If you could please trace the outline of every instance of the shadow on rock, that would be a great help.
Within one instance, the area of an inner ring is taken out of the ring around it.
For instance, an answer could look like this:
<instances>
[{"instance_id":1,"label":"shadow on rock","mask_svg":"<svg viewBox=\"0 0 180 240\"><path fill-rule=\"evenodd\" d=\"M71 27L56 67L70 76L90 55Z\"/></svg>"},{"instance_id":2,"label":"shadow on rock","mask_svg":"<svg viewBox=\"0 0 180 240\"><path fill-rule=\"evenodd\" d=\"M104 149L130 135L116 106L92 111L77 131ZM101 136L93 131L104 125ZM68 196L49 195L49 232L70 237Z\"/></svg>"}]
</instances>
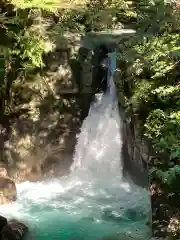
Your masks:
<instances>
[{"instance_id":1,"label":"shadow on rock","mask_svg":"<svg viewBox=\"0 0 180 240\"><path fill-rule=\"evenodd\" d=\"M28 232L28 227L22 223L18 222L17 220L13 220L7 221L7 219L1 216L0 217L0 239L3 240L19 240L24 239L25 236Z\"/></svg>"},{"instance_id":2,"label":"shadow on rock","mask_svg":"<svg viewBox=\"0 0 180 240\"><path fill-rule=\"evenodd\" d=\"M0 231L2 231L2 230L7 224L7 219L5 217L1 216L0 217Z\"/></svg>"}]
</instances>

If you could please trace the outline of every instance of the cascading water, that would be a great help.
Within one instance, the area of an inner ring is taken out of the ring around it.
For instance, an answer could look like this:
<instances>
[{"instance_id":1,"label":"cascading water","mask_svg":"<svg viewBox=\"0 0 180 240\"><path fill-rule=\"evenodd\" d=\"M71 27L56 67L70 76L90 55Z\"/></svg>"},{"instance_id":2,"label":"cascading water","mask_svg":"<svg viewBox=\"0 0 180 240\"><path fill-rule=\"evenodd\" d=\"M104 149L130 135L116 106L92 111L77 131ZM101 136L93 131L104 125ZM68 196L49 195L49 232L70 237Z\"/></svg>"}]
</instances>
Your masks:
<instances>
[{"instance_id":1,"label":"cascading water","mask_svg":"<svg viewBox=\"0 0 180 240\"><path fill-rule=\"evenodd\" d=\"M0 207L0 213L5 216L15 218L25 222L30 227L31 233L28 239L39 240L43 239L80 240L92 240L101 239L105 236L114 235L117 233L121 234L119 239L125 239L124 236L128 234L135 239L147 239L147 234L149 234L149 230L146 224L150 207L149 198L147 191L138 187L130 181L124 180L122 174L121 147L122 143L121 134L121 120L119 116L118 107L114 83L111 78L109 91L103 95L98 95L96 100L91 106L88 117L84 120L75 151L74 162L71 168L70 176L34 183L27 182L17 185L18 195L18 199L16 203L12 205L5 205Z\"/></svg>"}]
</instances>

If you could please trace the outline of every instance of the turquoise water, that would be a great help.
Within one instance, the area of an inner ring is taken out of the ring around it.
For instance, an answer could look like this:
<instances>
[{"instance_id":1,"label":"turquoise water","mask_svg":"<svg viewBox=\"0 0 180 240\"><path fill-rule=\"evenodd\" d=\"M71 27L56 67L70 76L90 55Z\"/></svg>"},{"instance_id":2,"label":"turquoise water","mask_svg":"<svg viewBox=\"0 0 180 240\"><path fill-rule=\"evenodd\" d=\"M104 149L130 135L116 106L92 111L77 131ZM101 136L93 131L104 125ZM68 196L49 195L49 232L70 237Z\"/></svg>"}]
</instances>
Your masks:
<instances>
[{"instance_id":1,"label":"turquoise water","mask_svg":"<svg viewBox=\"0 0 180 240\"><path fill-rule=\"evenodd\" d=\"M87 178L79 179L74 176L61 179L60 181L56 179L42 183L43 182L35 183L27 182L18 186L19 198L16 204L1 207L0 212L7 217L19 219L28 225L30 229L30 233L26 239L28 240L55 239L70 240L83 239L87 240L94 239L101 239L106 236L113 235L117 233L128 234L128 233L136 239L146 239L150 232L146 224L149 211L149 205L148 196L146 191L137 187L133 184L128 186L127 182L117 184L120 179L116 178L111 183L112 188L108 189L108 182L103 183L98 181L89 182Z\"/></svg>"},{"instance_id":2,"label":"turquoise water","mask_svg":"<svg viewBox=\"0 0 180 240\"><path fill-rule=\"evenodd\" d=\"M33 183L27 182L17 185L18 199L16 203L12 205L5 205L0 207L0 214L11 218L15 218L27 224L30 230L27 240L88 240L92 239L97 240L107 236L111 236L111 240L116 239L113 235L120 234L119 239L123 240L132 239L146 239L151 233L146 224L149 216L150 208L150 199L147 191L137 186L129 180L123 178L122 174L123 166L121 154L122 145L121 126L121 119L119 115L115 88L111 80L110 92L104 95L98 95L95 103L91 106L89 114L83 123L76 147L73 162L69 176L61 177L54 179L47 179L46 181Z\"/></svg>"},{"instance_id":3,"label":"turquoise water","mask_svg":"<svg viewBox=\"0 0 180 240\"><path fill-rule=\"evenodd\" d=\"M86 239L88 240L93 239L100 239L105 236L113 235L119 232L126 232L131 229L126 226L130 224L134 227L132 221L125 219L123 222L123 219L117 221L110 218L109 220L107 216L103 220L99 221L90 217L85 217L74 215L68 215L67 213L56 210L49 209L45 209L41 221L37 223L37 226L32 227L32 232L31 236L26 239L38 239L36 240L45 239L60 239L64 240L71 239L75 240ZM142 228L141 222L137 222L141 226ZM137 224L135 228L137 229ZM136 230L136 234L137 232L138 230ZM142 238L141 234L140 235Z\"/></svg>"}]
</instances>

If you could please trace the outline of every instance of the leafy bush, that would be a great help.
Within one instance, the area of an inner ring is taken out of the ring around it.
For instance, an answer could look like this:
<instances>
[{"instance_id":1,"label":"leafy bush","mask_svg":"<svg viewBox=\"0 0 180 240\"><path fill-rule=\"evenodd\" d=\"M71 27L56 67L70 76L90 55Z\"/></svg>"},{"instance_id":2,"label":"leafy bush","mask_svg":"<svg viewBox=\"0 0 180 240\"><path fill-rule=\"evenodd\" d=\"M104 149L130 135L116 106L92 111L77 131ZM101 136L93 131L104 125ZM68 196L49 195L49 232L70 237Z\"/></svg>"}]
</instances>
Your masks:
<instances>
[{"instance_id":1,"label":"leafy bush","mask_svg":"<svg viewBox=\"0 0 180 240\"><path fill-rule=\"evenodd\" d=\"M155 109L157 110L153 110L149 115L146 121L145 128L146 126L146 136L147 136L152 139L154 139L158 138L162 136L162 129L163 129L165 124L167 120L167 117L165 113L160 109Z\"/></svg>"},{"instance_id":2,"label":"leafy bush","mask_svg":"<svg viewBox=\"0 0 180 240\"><path fill-rule=\"evenodd\" d=\"M120 50L120 60L125 63L125 68L122 69L122 77L124 86L129 86L129 90L123 93L132 92L124 98L129 98L126 104L127 108L132 108L132 114L138 115L141 125L141 131L142 137L148 138L151 142L154 150L150 167L150 177L152 185L158 183L160 186L160 193L152 197L153 217L153 223L156 229L165 229L166 233L170 231L172 235L177 237L180 232L178 227L173 230L171 222L174 217L180 221L180 215L178 212L179 205L177 204L179 200L180 160L180 87L176 85L179 80L180 40L179 29L180 17L180 9L171 3L166 3L162 0L157 1L137 0L137 22L136 27L137 33L130 39L121 43ZM156 209L160 209L162 204L165 206L161 217ZM159 225L156 224L159 217ZM174 215L175 211L178 214Z\"/></svg>"},{"instance_id":3,"label":"leafy bush","mask_svg":"<svg viewBox=\"0 0 180 240\"><path fill-rule=\"evenodd\" d=\"M167 114L158 108L150 113L146 121L145 128L146 128L145 135L152 139L153 145L155 150L160 153L164 152L168 154L170 158L171 159L178 158L179 160L180 156L180 137L179 133L180 123L180 111L171 113L170 115Z\"/></svg>"},{"instance_id":4,"label":"leafy bush","mask_svg":"<svg viewBox=\"0 0 180 240\"><path fill-rule=\"evenodd\" d=\"M162 86L158 88L153 90L152 94L153 94L156 100L155 105L156 103L156 107L160 107L162 109L166 109L166 111L172 111L176 110L176 111L180 110L180 97L179 99L180 93L180 88L177 86Z\"/></svg>"}]
</instances>

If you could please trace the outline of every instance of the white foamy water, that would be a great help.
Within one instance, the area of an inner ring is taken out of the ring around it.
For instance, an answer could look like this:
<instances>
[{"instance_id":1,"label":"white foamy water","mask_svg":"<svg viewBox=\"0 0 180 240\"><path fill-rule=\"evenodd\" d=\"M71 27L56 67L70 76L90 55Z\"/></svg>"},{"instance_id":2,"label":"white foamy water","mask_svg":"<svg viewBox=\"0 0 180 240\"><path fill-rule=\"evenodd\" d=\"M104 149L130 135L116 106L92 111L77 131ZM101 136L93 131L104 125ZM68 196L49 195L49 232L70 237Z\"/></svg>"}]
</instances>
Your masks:
<instances>
[{"instance_id":1,"label":"white foamy water","mask_svg":"<svg viewBox=\"0 0 180 240\"><path fill-rule=\"evenodd\" d=\"M118 110L118 105L115 88L113 81L111 79L110 87L110 91L104 95L97 95L97 99L91 106L88 117L84 120L80 134L77 143L74 156L74 162L71 168L71 172L69 176L35 183L26 182L22 184L17 185L18 199L16 203L12 205L0 206L0 213L6 216L11 217L28 220L29 224L36 222L48 221L48 217L53 222L53 214L57 213L63 216L75 216L79 218L89 218L98 223L106 221L110 221L115 222L119 221L121 226L125 222L128 222L124 225L131 230L132 226L139 227L138 223L144 221L144 229L145 227L145 219L148 215L150 207L149 197L147 191L124 179L122 175L123 166L121 156L122 141L121 132L121 121ZM45 215L49 210L51 213L51 217Z\"/></svg>"},{"instance_id":2,"label":"white foamy water","mask_svg":"<svg viewBox=\"0 0 180 240\"><path fill-rule=\"evenodd\" d=\"M119 115L114 83L112 81L110 91L104 95L100 94L96 97L97 101L91 106L88 117L84 120L81 131L75 151L74 163L72 166L72 173L78 172L78 175L83 172L87 175L93 175L95 178L102 179L109 177L112 173L113 176L121 176L122 172L121 151L122 146L121 131L121 121Z\"/></svg>"}]
</instances>

